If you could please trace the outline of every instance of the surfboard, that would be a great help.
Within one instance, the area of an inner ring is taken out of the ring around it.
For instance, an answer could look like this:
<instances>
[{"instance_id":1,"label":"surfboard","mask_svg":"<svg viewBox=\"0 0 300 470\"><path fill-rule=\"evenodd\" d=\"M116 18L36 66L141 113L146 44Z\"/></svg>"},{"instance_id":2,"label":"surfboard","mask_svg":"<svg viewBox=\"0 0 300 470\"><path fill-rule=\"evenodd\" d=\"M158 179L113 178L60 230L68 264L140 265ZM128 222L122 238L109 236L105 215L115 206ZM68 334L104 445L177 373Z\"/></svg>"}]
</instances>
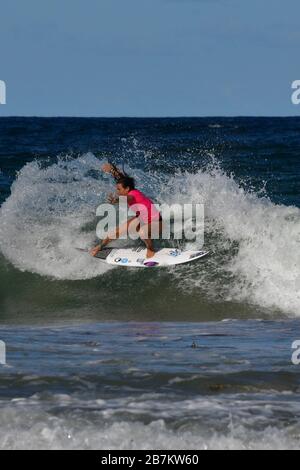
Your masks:
<instances>
[{"instance_id":1,"label":"surfboard","mask_svg":"<svg viewBox=\"0 0 300 470\"><path fill-rule=\"evenodd\" d=\"M135 247L133 248L107 248L98 253L96 257L104 261L108 264L115 266L141 268L160 267L173 266L193 262L207 256L210 252L201 250L196 251L190 250L182 250L174 248L163 248L156 252L152 258L146 258L146 254L147 250L143 247Z\"/></svg>"}]
</instances>

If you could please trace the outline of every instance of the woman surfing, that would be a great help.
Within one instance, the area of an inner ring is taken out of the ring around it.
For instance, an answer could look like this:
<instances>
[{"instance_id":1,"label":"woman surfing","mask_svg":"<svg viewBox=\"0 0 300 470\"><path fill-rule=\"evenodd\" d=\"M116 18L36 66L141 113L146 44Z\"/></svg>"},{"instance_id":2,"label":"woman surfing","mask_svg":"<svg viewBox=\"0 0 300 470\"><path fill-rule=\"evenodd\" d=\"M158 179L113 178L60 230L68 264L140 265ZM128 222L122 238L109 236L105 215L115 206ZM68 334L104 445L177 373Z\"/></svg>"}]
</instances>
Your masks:
<instances>
[{"instance_id":1,"label":"woman surfing","mask_svg":"<svg viewBox=\"0 0 300 470\"><path fill-rule=\"evenodd\" d=\"M90 252L92 256L96 256L102 249L112 241L129 232L131 228L138 232L139 236L145 243L147 250L146 258L151 258L156 254L153 245L153 234L157 234L161 235L162 229L162 218L160 213L156 208L153 202L143 193L135 188L135 183L134 179L118 169L115 165L107 163L102 166L102 171L112 175L116 182L116 194L109 196L108 201L112 204L116 204L120 197L126 197L128 206L137 214L130 218L123 224L117 227L116 231L112 234L108 235L99 245L93 248Z\"/></svg>"}]
</instances>

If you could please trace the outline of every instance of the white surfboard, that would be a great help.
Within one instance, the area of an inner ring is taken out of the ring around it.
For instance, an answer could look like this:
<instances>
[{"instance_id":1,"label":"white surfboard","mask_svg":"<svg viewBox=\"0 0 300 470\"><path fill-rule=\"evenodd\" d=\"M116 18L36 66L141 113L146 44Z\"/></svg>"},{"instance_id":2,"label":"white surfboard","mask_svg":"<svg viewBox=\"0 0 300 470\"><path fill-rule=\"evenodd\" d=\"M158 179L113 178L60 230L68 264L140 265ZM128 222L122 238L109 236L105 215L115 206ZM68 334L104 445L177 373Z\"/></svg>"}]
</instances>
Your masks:
<instances>
[{"instance_id":1,"label":"white surfboard","mask_svg":"<svg viewBox=\"0 0 300 470\"><path fill-rule=\"evenodd\" d=\"M136 247L134 248L113 248L111 249L107 248L100 252L96 257L111 265L126 267L140 267L144 268L153 267L159 267L172 266L191 262L207 256L209 252L201 250L196 251L190 250L181 250L173 248L164 248L156 252L156 254L151 258L146 258L146 254L147 250L143 247Z\"/></svg>"}]
</instances>

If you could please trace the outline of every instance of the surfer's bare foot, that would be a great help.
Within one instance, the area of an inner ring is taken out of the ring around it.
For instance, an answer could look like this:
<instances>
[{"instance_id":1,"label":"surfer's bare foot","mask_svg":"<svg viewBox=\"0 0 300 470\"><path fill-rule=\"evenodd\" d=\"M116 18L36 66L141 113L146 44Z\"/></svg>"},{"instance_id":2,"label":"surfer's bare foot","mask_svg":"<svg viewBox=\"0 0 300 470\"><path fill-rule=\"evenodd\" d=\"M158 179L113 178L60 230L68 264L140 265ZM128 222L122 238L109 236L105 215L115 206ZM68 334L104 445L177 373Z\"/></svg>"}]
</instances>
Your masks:
<instances>
[{"instance_id":1,"label":"surfer's bare foot","mask_svg":"<svg viewBox=\"0 0 300 470\"><path fill-rule=\"evenodd\" d=\"M101 246L97 246L92 249L90 251L91 256L95 257L99 252L100 250L101 252Z\"/></svg>"},{"instance_id":2,"label":"surfer's bare foot","mask_svg":"<svg viewBox=\"0 0 300 470\"><path fill-rule=\"evenodd\" d=\"M155 255L155 251L148 249L147 248L147 252L146 256L147 258L151 258Z\"/></svg>"}]
</instances>

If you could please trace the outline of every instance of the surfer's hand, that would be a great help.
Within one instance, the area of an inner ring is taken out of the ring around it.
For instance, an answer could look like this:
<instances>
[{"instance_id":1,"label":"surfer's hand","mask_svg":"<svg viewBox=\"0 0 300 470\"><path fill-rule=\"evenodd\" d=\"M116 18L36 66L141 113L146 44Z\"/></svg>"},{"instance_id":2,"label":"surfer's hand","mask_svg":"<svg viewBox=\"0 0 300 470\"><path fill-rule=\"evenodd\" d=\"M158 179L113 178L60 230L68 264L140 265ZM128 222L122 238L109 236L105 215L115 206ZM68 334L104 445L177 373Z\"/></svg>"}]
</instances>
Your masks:
<instances>
[{"instance_id":1,"label":"surfer's hand","mask_svg":"<svg viewBox=\"0 0 300 470\"><path fill-rule=\"evenodd\" d=\"M116 166L110 163L106 163L102 165L102 171L106 173L110 173L115 179L117 182L120 178L124 177L124 173L119 170Z\"/></svg>"},{"instance_id":2,"label":"surfer's hand","mask_svg":"<svg viewBox=\"0 0 300 470\"><path fill-rule=\"evenodd\" d=\"M107 199L110 204L115 204L118 200L118 199L114 194L110 193L108 196L108 199Z\"/></svg>"},{"instance_id":3,"label":"surfer's hand","mask_svg":"<svg viewBox=\"0 0 300 470\"><path fill-rule=\"evenodd\" d=\"M113 167L110 163L106 163L102 165L102 171L106 173L111 173L111 172L113 168Z\"/></svg>"},{"instance_id":4,"label":"surfer's hand","mask_svg":"<svg viewBox=\"0 0 300 470\"><path fill-rule=\"evenodd\" d=\"M92 256L94 257L99 253L97 252L101 251L101 246L99 245L90 250L91 257Z\"/></svg>"}]
</instances>

